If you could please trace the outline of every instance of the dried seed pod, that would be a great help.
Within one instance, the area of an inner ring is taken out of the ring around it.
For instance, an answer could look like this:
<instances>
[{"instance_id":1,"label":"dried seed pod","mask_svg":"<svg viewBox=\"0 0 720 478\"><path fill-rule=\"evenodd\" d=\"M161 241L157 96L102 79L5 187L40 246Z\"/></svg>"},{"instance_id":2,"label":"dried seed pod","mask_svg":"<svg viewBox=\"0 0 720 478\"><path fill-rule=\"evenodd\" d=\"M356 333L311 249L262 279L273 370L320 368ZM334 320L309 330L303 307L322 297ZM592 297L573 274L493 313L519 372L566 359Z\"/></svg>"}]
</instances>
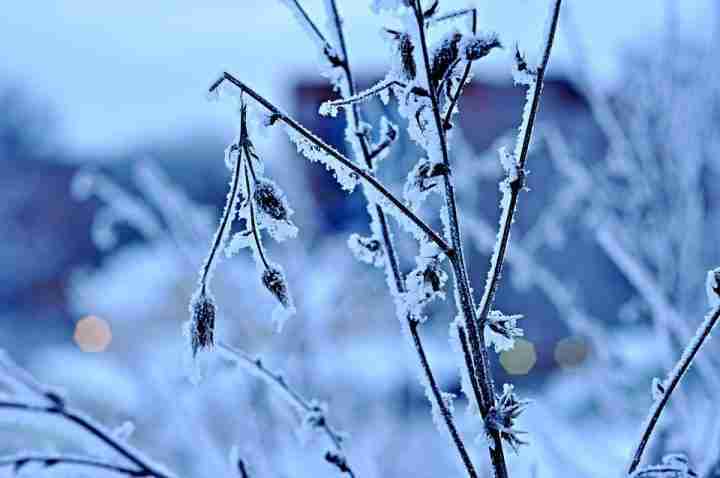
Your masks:
<instances>
[{"instance_id":1,"label":"dried seed pod","mask_svg":"<svg viewBox=\"0 0 720 478\"><path fill-rule=\"evenodd\" d=\"M435 163L428 160L421 160L409 173L404 188L404 196L409 205L414 208L418 208L426 198L430 191L438 185L441 177L447 175L449 171L447 166L443 163Z\"/></svg>"},{"instance_id":2,"label":"dried seed pod","mask_svg":"<svg viewBox=\"0 0 720 478\"><path fill-rule=\"evenodd\" d=\"M205 292L200 291L192 301L190 307L191 317L190 328L189 332L193 356L196 356L200 349L212 348L214 345L214 332L216 313L216 307L212 298L208 296Z\"/></svg>"},{"instance_id":3,"label":"dried seed pod","mask_svg":"<svg viewBox=\"0 0 720 478\"><path fill-rule=\"evenodd\" d=\"M258 178L253 191L253 199L255 204L260 211L275 220L282 221L286 221L289 216L289 211L283 194L272 181L262 178Z\"/></svg>"},{"instance_id":4,"label":"dried seed pod","mask_svg":"<svg viewBox=\"0 0 720 478\"><path fill-rule=\"evenodd\" d=\"M278 265L272 265L265 269L262 274L262 283L266 288L277 300L283 308L287 309L292 308L292 299L289 293L287 282L283 272Z\"/></svg>"},{"instance_id":5,"label":"dried seed pod","mask_svg":"<svg viewBox=\"0 0 720 478\"><path fill-rule=\"evenodd\" d=\"M485 335L487 343L494 346L495 351L499 353L513 348L515 343L515 338L524 336L524 331L517 326L517 321L524 317L521 315L506 315L497 310L492 310L487 317Z\"/></svg>"}]
</instances>

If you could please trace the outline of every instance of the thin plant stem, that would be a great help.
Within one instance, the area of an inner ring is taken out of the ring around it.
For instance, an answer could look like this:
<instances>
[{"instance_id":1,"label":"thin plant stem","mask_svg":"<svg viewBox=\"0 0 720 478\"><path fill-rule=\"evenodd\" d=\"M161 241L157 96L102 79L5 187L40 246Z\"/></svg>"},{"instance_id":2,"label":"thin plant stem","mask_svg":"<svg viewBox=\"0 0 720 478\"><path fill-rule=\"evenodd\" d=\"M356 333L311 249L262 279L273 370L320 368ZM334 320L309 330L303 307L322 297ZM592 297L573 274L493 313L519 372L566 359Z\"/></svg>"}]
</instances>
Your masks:
<instances>
[{"instance_id":1,"label":"thin plant stem","mask_svg":"<svg viewBox=\"0 0 720 478\"><path fill-rule=\"evenodd\" d=\"M672 394L693 362L700 349L710 336L712 330L720 317L720 306L716 306L706 317L673 369L670 372L664 383L664 389L660 397L654 402L644 423L638 442L627 470L627 474L632 474L638 467L645 449L651 437L656 425Z\"/></svg>"},{"instance_id":2,"label":"thin plant stem","mask_svg":"<svg viewBox=\"0 0 720 478\"><path fill-rule=\"evenodd\" d=\"M525 187L525 167L543 88L545 74L557 29L560 9L562 0L555 0L552 14L551 23L549 28L542 59L537 68L536 75L532 86L533 90L527 120L521 140L519 156L516 158L517 178L510 182L510 198L500 222L500 229L489 275L482 299L480 317L481 325L486 320L491 308L500 279L503 265L508 246L514 215L516 211L519 194Z\"/></svg>"},{"instance_id":3,"label":"thin plant stem","mask_svg":"<svg viewBox=\"0 0 720 478\"><path fill-rule=\"evenodd\" d=\"M406 85L396 80L383 80L369 88L358 93L353 92L352 94L346 97L337 100L329 101L323 104L324 107L335 108L352 105L366 101L382 92L395 86L401 87L405 87ZM353 86L353 91L356 89Z\"/></svg>"},{"instance_id":4,"label":"thin plant stem","mask_svg":"<svg viewBox=\"0 0 720 478\"><path fill-rule=\"evenodd\" d=\"M255 210L253 202L250 198L248 204L250 215L250 229L260 258L266 270L270 268L269 263L265 255L260 237L259 237ZM250 195L251 188L249 172L251 168L249 159L248 162L244 169L245 171L245 179L246 189Z\"/></svg>"},{"instance_id":5,"label":"thin plant stem","mask_svg":"<svg viewBox=\"0 0 720 478\"><path fill-rule=\"evenodd\" d=\"M241 160L239 156L233 169L232 181L231 186L220 225L217 230L208 256L202 267L202 271L200 279L201 293L204 294L207 292L208 279L216 257L222 246L228 234L229 228L233 220L235 212L235 205L240 186L241 170ZM244 131L244 119L243 117L241 129ZM246 114L243 108L243 116ZM242 147L238 144L238 148Z\"/></svg>"}]
</instances>

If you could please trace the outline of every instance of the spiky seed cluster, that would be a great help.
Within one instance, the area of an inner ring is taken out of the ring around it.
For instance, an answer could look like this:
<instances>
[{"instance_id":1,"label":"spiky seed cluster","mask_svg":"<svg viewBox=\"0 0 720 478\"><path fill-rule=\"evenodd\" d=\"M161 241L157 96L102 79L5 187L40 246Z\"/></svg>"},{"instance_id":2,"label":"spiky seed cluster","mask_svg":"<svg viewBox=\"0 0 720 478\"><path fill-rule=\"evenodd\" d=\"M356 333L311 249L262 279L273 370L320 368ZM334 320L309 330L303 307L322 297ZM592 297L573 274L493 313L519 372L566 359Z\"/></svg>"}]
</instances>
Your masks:
<instances>
[{"instance_id":1,"label":"spiky seed cluster","mask_svg":"<svg viewBox=\"0 0 720 478\"><path fill-rule=\"evenodd\" d=\"M287 309L292 306L292 302L289 293L287 282L283 273L277 266L271 265L263 271L261 280L266 289L272 294L283 307Z\"/></svg>"},{"instance_id":2,"label":"spiky seed cluster","mask_svg":"<svg viewBox=\"0 0 720 478\"><path fill-rule=\"evenodd\" d=\"M465 60L472 61L480 59L488 55L494 48L503 48L496 33L487 33L483 34L475 35L465 38L461 44L461 54Z\"/></svg>"},{"instance_id":3,"label":"spiky seed cluster","mask_svg":"<svg viewBox=\"0 0 720 478\"><path fill-rule=\"evenodd\" d=\"M253 199L255 204L260 211L275 220L282 221L286 221L289 215L287 206L283 196L273 182L263 178L258 178L255 184L253 194Z\"/></svg>"},{"instance_id":4,"label":"spiky seed cluster","mask_svg":"<svg viewBox=\"0 0 720 478\"><path fill-rule=\"evenodd\" d=\"M213 300L202 291L199 296L192 302L191 307L192 318L190 326L191 327L190 334L191 345L193 356L196 356L199 350L211 348L214 346L214 333L216 313L216 307Z\"/></svg>"},{"instance_id":5,"label":"spiky seed cluster","mask_svg":"<svg viewBox=\"0 0 720 478\"><path fill-rule=\"evenodd\" d=\"M500 437L517 453L519 446L527 443L518 437L526 432L515 430L515 421L526 408L531 401L519 399L515 393L512 385L508 384L504 384L502 394L497 397L496 404L488 413L486 420L486 426L496 430L500 433Z\"/></svg>"}]
</instances>

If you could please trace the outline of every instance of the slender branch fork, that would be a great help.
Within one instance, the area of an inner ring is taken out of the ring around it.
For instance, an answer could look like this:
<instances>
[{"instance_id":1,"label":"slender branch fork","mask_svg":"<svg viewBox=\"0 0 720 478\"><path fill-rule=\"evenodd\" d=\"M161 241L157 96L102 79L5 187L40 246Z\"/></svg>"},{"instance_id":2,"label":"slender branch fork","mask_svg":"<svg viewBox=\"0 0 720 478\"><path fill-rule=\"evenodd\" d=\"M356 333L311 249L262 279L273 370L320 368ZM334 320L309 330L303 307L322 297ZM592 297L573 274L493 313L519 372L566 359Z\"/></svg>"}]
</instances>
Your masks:
<instances>
[{"instance_id":1,"label":"slender branch fork","mask_svg":"<svg viewBox=\"0 0 720 478\"><path fill-rule=\"evenodd\" d=\"M410 336L428 386L432 393L432 398L444 421L453 442L468 473L471 478L477 477L477 473L455 424L452 413L444 401L426 354L419 331L420 321L408 313L405 318ZM406 292L406 285L400 269L389 225L383 210L379 205L375 204L373 213L370 221L377 221L382 237L383 247L395 288L396 293L401 294ZM335 0L330 0L329 4L333 21L336 31L342 56L342 65L346 87L347 96L352 97L356 95L356 87L353 79L349 61L342 23ZM352 136L359 144L366 165L372 172L373 168L372 160L374 155L369 151L366 135L357 134ZM348 126L358 131L362 118L357 103L352 103L348 116Z\"/></svg>"},{"instance_id":2,"label":"slender branch fork","mask_svg":"<svg viewBox=\"0 0 720 478\"><path fill-rule=\"evenodd\" d=\"M500 237L483 296L479 324L477 318L463 254L457 208L447 145L446 132L450 111L444 122L441 117L437 93L433 87L423 11L419 0L413 0L412 5L417 23L435 124L439 140L440 151L448 172L444 177L445 196L448 213L448 226L452 248L456 253L448 257L452 263L459 301L458 307L462 310L467 336L462 325L458 323L458 333L462 344L471 384L475 393L479 408L484 417L495 405L495 393L483 331L499 279L509 241L512 218L515 212L519 193L524 187L524 169L537 113L546 69L557 29L561 0L555 0L552 19L541 62L537 69L532 98L519 156L517 160L517 177L511 184L511 199L501 223ZM487 427L493 443L489 451L495 474L499 478L507 478L507 470L499 431L491 427ZM460 88L466 79L465 74Z\"/></svg>"},{"instance_id":3,"label":"slender branch fork","mask_svg":"<svg viewBox=\"0 0 720 478\"><path fill-rule=\"evenodd\" d=\"M664 390L659 398L655 401L643 426L640 437L627 470L627 474L632 474L637 468L656 425L672 394L691 365L702 346L710 336L712 330L720 318L720 306L716 306L706 317L688 346L664 383Z\"/></svg>"}]
</instances>

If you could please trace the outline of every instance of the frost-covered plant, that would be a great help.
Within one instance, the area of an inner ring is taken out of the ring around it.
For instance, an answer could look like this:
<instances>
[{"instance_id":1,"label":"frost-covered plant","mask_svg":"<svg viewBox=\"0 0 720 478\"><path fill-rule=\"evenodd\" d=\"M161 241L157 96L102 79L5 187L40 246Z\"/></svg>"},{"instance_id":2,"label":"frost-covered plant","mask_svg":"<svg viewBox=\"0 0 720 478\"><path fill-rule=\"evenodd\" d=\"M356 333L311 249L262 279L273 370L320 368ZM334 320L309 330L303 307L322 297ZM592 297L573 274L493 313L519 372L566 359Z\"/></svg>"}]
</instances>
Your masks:
<instances>
[{"instance_id":1,"label":"frost-covered plant","mask_svg":"<svg viewBox=\"0 0 720 478\"><path fill-rule=\"evenodd\" d=\"M230 257L244 247L250 248L261 276L262 285L277 299L279 304L272 316L277 328L281 329L285 320L296 312L282 267L268 259L261 240L261 231L266 230L274 239L281 241L297 234L297 229L289 219L293 212L289 207L283 193L273 181L262 176L264 167L251 141L247 116L247 106L241 96L240 115L240 132L235 141L227 148L225 162L232 172L226 206L206 260L200 272L198 287L190 303L191 320L187 325L187 333L190 339L193 356L203 349L213 348L214 342L214 331L216 315L216 308L210 287L213 272L223 250ZM243 220L244 229L234 234L228 245L233 223L237 220Z\"/></svg>"},{"instance_id":2,"label":"frost-covered plant","mask_svg":"<svg viewBox=\"0 0 720 478\"><path fill-rule=\"evenodd\" d=\"M370 218L370 233L353 233L346 241L354 257L365 264L384 269L402 328L416 356L436 424L448 436L468 477L482 474L456 423L453 395L442 390L419 331L430 315L429 306L445 299L447 281L451 278L457 314L449 329L470 410L487 439L487 451L496 477L508 476L503 447L509 446L516 452L523 443L517 420L528 405L509 383L497 392L491 370L492 352L509 351L524 333L517 323L522 315L507 315L497 310L494 300L506 261L518 266L510 276L535 281L566 318L572 330L588 336L612 373L612 342L602 328L576 304L559 279L533 257L539 246L534 231L520 244L513 239L513 255L507 256L519 196L526 188L528 158L546 70L558 22L561 0L554 0L538 64L532 64L517 46L513 52L515 82L527 90L527 98L514 148L493 148L504 175L501 185L500 223L497 231L469 213L460 218L457 195L466 164L461 162L462 138L455 122L462 91L470 80L473 64L503 46L497 34L480 31L474 9L443 13L440 1L375 0L372 7L377 11L390 11L399 25L383 29L391 54L391 70L378 84L359 92L354 82L338 8L334 0L325 0L329 20L327 36L308 14L299 0L283 0L317 45L322 68L340 98L321 104L320 114L332 117L344 112L351 155L340 154L237 77L226 73L212 85L211 92L239 93L240 133L226 150L225 163L231 174L227 202L200 273L199 284L190 302L189 347L193 355L203 355L217 344L220 354L264 380L295 412L301 427L325 436L329 445L321 455L341 473L356 476L343 447L343 436L329 425L325 404L303 397L260 360L218 341L214 322L233 306L216 300L209 286L219 289L223 284L212 275L223 252L230 257L244 248L250 248L260 283L278 304L277 326L295 308L284 269L270 259L262 243L263 231L279 241L296 235L290 204L278 185L268 177L253 141L258 130L283 128L302 155L329 168L345 191L362 190ZM129 222L151 241L168 234L191 261L202 255L192 247L198 242L191 208L155 175L139 175L148 199L158 208L164 220L159 222L152 211L100 174L79 175L75 187L80 196L96 195L106 202L96 220L95 235L98 242L112 245L112 226L121 221ZM717 270L707 276L706 289L712 309L668 378L652 380L653 405L628 470L634 476L697 476L685 459L673 454L658 465L640 466L645 449L672 394L679 399L678 385L717 322L720 288ZM21 454L0 462L24 472L34 463L54 471L61 464L101 468L109 464L117 473L170 477L143 460L126 469L112 462L58 454ZM567 169L576 187L542 212L538 220L540 233L557 232L560 222L569 217L580 196L594 192L595 176L571 165ZM379 166L392 155L394 142L404 133L422 149L399 195L378 179ZM463 249L461 231L493 254L481 300L476 306ZM362 106L376 97L387 103L393 96L406 130L382 117L377 128L365 121ZM629 276L643 278L627 250L612 245L613 235L598 227L598 239ZM394 237L391 218L417 241L417 254L408 261L414 266L404 271ZM565 165L572 164L557 137L549 130L542 137L554 149L553 160ZM673 296L658 299L652 286L641 289L659 311L669 311ZM236 448L232 455L233 476L253 476ZM422 218L433 192L445 203L429 221ZM44 395L65 419L65 403L53 394ZM706 373L714 368L706 356L696 360ZM598 214L589 214L587 222L597 226ZM442 233L430 225L442 223ZM30 408L31 413L42 413L44 409ZM632 243L626 236L622 246ZM113 437L125 435L124 428Z\"/></svg>"},{"instance_id":3,"label":"frost-covered plant","mask_svg":"<svg viewBox=\"0 0 720 478\"><path fill-rule=\"evenodd\" d=\"M222 91L229 85L252 99L267 115L264 125L272 126L281 123L301 154L331 170L343 189L351 192L358 183L362 184L370 215L372 236L366 239L356 235L350 238L351 249L364 263L381 264L383 259L400 321L416 351L437 420L445 426L469 476L478 475L454 422L451 405L435 380L418 332L423 307L431 300L444 297L444 261L448 261L454 280L456 305L459 312L453 328L463 345L463 366L472 390L466 390L469 399L476 401L490 440L488 450L495 474L501 478L507 476L502 440L506 440L515 448L519 441L506 424L498 425L500 419L515 418L522 408L506 404L515 395L496 397L484 329L490 328L505 341L497 350L510 347L513 339L521 333L511 318L501 319L491 313L509 241L512 222L520 192L525 188L525 167L542 90L543 82L557 27L561 1L553 1L539 64L531 68L521 55L517 55L518 82L527 87L527 98L514 153L503 153L501 159L508 176L502 183L501 220L497 241L480 307L476 309L464 257L449 145L453 114L463 89L469 79L473 62L479 60L501 45L496 34L478 32L476 11L470 10L439 15L439 0L425 7L419 0L403 2L374 2L375 11L390 11L399 18L402 29L385 29L391 45L392 68L381 82L365 91L357 92L350 67L340 15L335 0L325 2L332 32L331 41L326 38L298 0L285 1L319 48L324 73L343 98L325 103L320 107L320 114L335 116L341 109L346 111L346 138L352 147L353 157L346 157L325 143L249 86L227 72L210 87L210 93ZM360 113L360 104L378 95L386 103L391 92L396 98L399 112L408 123L407 134L426 154L408 175L403 202L376 178L377 156L386 155L398 131L383 119L383 135L374 143ZM419 244L417 267L406 276L401 272L387 215L395 218L402 227L413 234ZM432 190L439 192L446 202L439 214L445 230L440 235L418 216L418 207ZM438 23L456 20L471 17L469 32L456 28L438 38L431 31Z\"/></svg>"}]
</instances>

